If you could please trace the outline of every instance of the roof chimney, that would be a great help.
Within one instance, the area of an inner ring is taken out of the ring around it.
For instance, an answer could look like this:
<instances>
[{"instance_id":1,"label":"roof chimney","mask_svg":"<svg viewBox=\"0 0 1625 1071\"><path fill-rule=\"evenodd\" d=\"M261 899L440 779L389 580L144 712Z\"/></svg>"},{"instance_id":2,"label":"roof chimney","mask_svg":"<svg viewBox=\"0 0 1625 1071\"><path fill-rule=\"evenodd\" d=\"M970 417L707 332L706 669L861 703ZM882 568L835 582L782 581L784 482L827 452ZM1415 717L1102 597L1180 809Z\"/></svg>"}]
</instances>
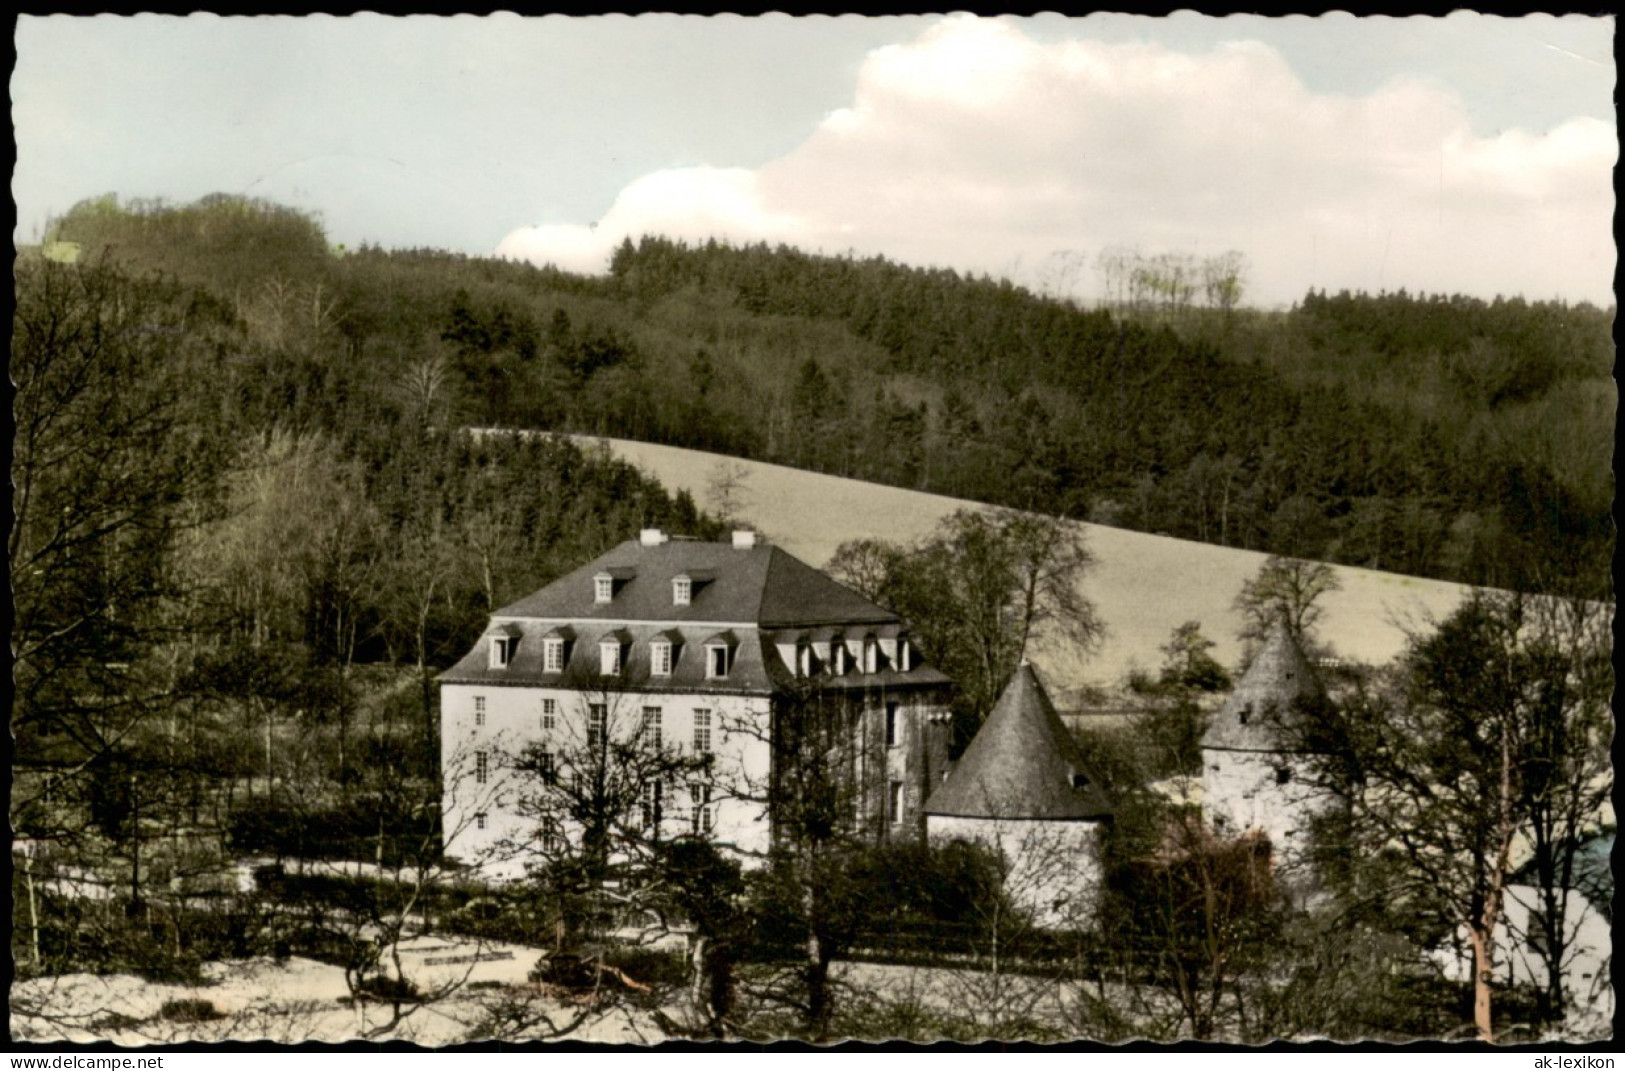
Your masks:
<instances>
[{"instance_id":1,"label":"roof chimney","mask_svg":"<svg viewBox=\"0 0 1625 1071\"><path fill-rule=\"evenodd\" d=\"M753 549L756 544L756 532L749 530L735 530L732 537L733 547L737 549Z\"/></svg>"},{"instance_id":2,"label":"roof chimney","mask_svg":"<svg viewBox=\"0 0 1625 1071\"><path fill-rule=\"evenodd\" d=\"M645 547L659 546L667 542L669 537L658 528L647 528L640 531L640 544Z\"/></svg>"}]
</instances>

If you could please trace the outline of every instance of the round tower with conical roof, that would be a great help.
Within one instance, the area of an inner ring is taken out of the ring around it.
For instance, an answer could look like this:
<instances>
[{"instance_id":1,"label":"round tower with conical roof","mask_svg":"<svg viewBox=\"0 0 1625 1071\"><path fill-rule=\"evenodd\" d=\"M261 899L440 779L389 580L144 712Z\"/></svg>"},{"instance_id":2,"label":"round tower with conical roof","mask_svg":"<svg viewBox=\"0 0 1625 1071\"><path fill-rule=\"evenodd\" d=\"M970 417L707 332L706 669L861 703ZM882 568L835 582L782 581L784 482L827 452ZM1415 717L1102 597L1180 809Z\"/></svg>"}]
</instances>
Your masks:
<instances>
[{"instance_id":1,"label":"round tower with conical roof","mask_svg":"<svg viewBox=\"0 0 1625 1071\"><path fill-rule=\"evenodd\" d=\"M1278 858L1295 859L1307 848L1309 823L1320 802L1304 782L1306 752L1302 743L1304 721L1326 702L1326 694L1314 670L1284 620L1277 623L1228 698L1211 719L1202 737L1204 807L1208 820L1219 833L1237 835L1260 831L1268 837Z\"/></svg>"},{"instance_id":2,"label":"round tower with conical roof","mask_svg":"<svg viewBox=\"0 0 1625 1071\"><path fill-rule=\"evenodd\" d=\"M1007 893L1032 911L1039 925L1052 926L1075 923L1088 917L1101 879L1099 837L1113 816L1112 804L1052 705L1033 667L1023 662L1009 682L996 705L964 753L925 806L927 838L938 844L958 839L981 843L1001 853L1005 861Z\"/></svg>"}]
</instances>

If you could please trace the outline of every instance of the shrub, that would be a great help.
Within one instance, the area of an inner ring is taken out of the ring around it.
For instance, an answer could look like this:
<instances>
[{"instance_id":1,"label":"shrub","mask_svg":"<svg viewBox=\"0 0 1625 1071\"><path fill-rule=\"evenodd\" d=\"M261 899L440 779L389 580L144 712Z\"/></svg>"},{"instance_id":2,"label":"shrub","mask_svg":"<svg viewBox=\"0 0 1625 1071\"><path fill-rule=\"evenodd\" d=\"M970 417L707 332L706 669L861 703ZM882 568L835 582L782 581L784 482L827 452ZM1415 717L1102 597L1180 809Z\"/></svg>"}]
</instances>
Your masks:
<instances>
[{"instance_id":1,"label":"shrub","mask_svg":"<svg viewBox=\"0 0 1625 1071\"><path fill-rule=\"evenodd\" d=\"M357 991L363 998L392 1002L402 1002L416 1000L420 994L416 985L407 979L386 975L373 975L362 978Z\"/></svg>"},{"instance_id":2,"label":"shrub","mask_svg":"<svg viewBox=\"0 0 1625 1071\"><path fill-rule=\"evenodd\" d=\"M621 972L632 981L655 989L671 986L680 986L686 982L689 970L687 961L683 954L643 947L621 947L611 949L604 954L602 963Z\"/></svg>"},{"instance_id":3,"label":"shrub","mask_svg":"<svg viewBox=\"0 0 1625 1071\"><path fill-rule=\"evenodd\" d=\"M225 1018L225 1014L218 1009L210 1000L198 998L186 998L169 1001L163 1004L159 1013L160 1018L170 1022L183 1023L195 1023L219 1020Z\"/></svg>"}]
</instances>

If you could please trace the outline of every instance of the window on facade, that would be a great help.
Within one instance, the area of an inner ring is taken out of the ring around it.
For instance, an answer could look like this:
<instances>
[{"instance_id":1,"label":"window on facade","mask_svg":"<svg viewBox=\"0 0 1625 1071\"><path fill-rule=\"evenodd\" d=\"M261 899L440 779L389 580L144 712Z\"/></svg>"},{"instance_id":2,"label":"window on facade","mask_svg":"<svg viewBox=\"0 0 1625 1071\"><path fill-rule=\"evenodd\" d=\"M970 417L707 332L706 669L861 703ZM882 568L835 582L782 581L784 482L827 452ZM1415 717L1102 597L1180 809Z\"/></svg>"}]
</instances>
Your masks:
<instances>
[{"instance_id":1,"label":"window on facade","mask_svg":"<svg viewBox=\"0 0 1625 1071\"><path fill-rule=\"evenodd\" d=\"M693 734L693 743L694 751L698 754L710 753L712 749L712 712L708 709L696 709L694 713Z\"/></svg>"},{"instance_id":2,"label":"window on facade","mask_svg":"<svg viewBox=\"0 0 1625 1071\"><path fill-rule=\"evenodd\" d=\"M640 793L640 828L647 832L657 832L662 818L663 787L660 781L648 781L643 784Z\"/></svg>"},{"instance_id":3,"label":"window on facade","mask_svg":"<svg viewBox=\"0 0 1625 1071\"><path fill-rule=\"evenodd\" d=\"M890 823L897 824L902 821L903 801L903 783L899 781L890 781L889 786L887 814Z\"/></svg>"},{"instance_id":4,"label":"window on facade","mask_svg":"<svg viewBox=\"0 0 1625 1071\"><path fill-rule=\"evenodd\" d=\"M713 679L725 678L728 674L728 648L724 645L713 645L707 647L707 677Z\"/></svg>"},{"instance_id":5,"label":"window on facade","mask_svg":"<svg viewBox=\"0 0 1625 1071\"><path fill-rule=\"evenodd\" d=\"M551 816L544 816L541 820L538 834L542 851L551 853L560 850L562 843L557 820Z\"/></svg>"},{"instance_id":6,"label":"window on facade","mask_svg":"<svg viewBox=\"0 0 1625 1071\"><path fill-rule=\"evenodd\" d=\"M557 721L557 700L552 698L544 698L542 702L541 729L550 731L555 729Z\"/></svg>"},{"instance_id":7,"label":"window on facade","mask_svg":"<svg viewBox=\"0 0 1625 1071\"><path fill-rule=\"evenodd\" d=\"M692 580L687 577L678 577L673 580L673 603L677 606L689 606L692 598Z\"/></svg>"},{"instance_id":8,"label":"window on facade","mask_svg":"<svg viewBox=\"0 0 1625 1071\"><path fill-rule=\"evenodd\" d=\"M563 672L564 667L564 639L553 638L544 641L544 672L553 673Z\"/></svg>"},{"instance_id":9,"label":"window on facade","mask_svg":"<svg viewBox=\"0 0 1625 1071\"><path fill-rule=\"evenodd\" d=\"M619 641L603 641L600 646L601 662L600 670L603 675L607 676L618 675L621 668L621 646Z\"/></svg>"},{"instance_id":10,"label":"window on facade","mask_svg":"<svg viewBox=\"0 0 1625 1071\"><path fill-rule=\"evenodd\" d=\"M483 785L488 783L490 770L489 752L479 750L475 755L475 770L476 784Z\"/></svg>"},{"instance_id":11,"label":"window on facade","mask_svg":"<svg viewBox=\"0 0 1625 1071\"><path fill-rule=\"evenodd\" d=\"M488 816L486 812L479 812L474 815L475 823L476 830L483 830L487 829Z\"/></svg>"},{"instance_id":12,"label":"window on facade","mask_svg":"<svg viewBox=\"0 0 1625 1071\"><path fill-rule=\"evenodd\" d=\"M1239 723L1243 725L1247 725L1252 711L1252 707L1251 702L1243 705L1239 713Z\"/></svg>"},{"instance_id":13,"label":"window on facade","mask_svg":"<svg viewBox=\"0 0 1625 1071\"><path fill-rule=\"evenodd\" d=\"M690 831L697 836L710 833L714 824L714 818L711 802L711 791L709 785L702 783L691 783L689 787L690 807Z\"/></svg>"},{"instance_id":14,"label":"window on facade","mask_svg":"<svg viewBox=\"0 0 1625 1071\"><path fill-rule=\"evenodd\" d=\"M483 727L486 723L486 697L482 696L474 696L474 723L476 727Z\"/></svg>"},{"instance_id":15,"label":"window on facade","mask_svg":"<svg viewBox=\"0 0 1625 1071\"><path fill-rule=\"evenodd\" d=\"M506 668L510 663L517 645L517 638L508 636L493 637L490 650L490 667L494 669Z\"/></svg>"},{"instance_id":16,"label":"window on facade","mask_svg":"<svg viewBox=\"0 0 1625 1071\"><path fill-rule=\"evenodd\" d=\"M587 731L588 730L587 742L589 747L594 749L601 748L605 745L607 734L607 704L595 704L589 704Z\"/></svg>"},{"instance_id":17,"label":"window on facade","mask_svg":"<svg viewBox=\"0 0 1625 1071\"><path fill-rule=\"evenodd\" d=\"M658 707L643 707L643 729L646 743L654 750L659 750L662 746L662 709Z\"/></svg>"},{"instance_id":18,"label":"window on facade","mask_svg":"<svg viewBox=\"0 0 1625 1071\"><path fill-rule=\"evenodd\" d=\"M550 751L544 748L536 752L536 762L538 775L543 783L547 785L553 785L557 783L557 775L554 756Z\"/></svg>"},{"instance_id":19,"label":"window on facade","mask_svg":"<svg viewBox=\"0 0 1625 1071\"><path fill-rule=\"evenodd\" d=\"M898 711L898 703L894 701L887 701L885 708L885 740L887 746L897 746L900 741L900 733Z\"/></svg>"},{"instance_id":20,"label":"window on facade","mask_svg":"<svg viewBox=\"0 0 1625 1071\"><path fill-rule=\"evenodd\" d=\"M612 601L614 583L613 578L607 575L599 575L594 578L595 603L604 604Z\"/></svg>"}]
</instances>

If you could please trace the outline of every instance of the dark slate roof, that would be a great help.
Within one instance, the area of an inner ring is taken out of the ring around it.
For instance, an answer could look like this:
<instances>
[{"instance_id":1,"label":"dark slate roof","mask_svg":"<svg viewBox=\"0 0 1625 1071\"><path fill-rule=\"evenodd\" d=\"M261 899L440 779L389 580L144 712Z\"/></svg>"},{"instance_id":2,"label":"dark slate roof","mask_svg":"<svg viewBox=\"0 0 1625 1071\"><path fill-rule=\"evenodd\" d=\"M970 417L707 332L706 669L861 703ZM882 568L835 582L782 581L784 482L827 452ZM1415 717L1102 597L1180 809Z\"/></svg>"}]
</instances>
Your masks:
<instances>
[{"instance_id":1,"label":"dark slate roof","mask_svg":"<svg viewBox=\"0 0 1625 1071\"><path fill-rule=\"evenodd\" d=\"M1097 778L1092 775L1078 746L1065 728L1030 664L1019 667L993 710L943 784L931 796L924 810L931 815L985 818L1078 820L1109 817L1114 811ZM1080 774L1088 779L1084 787L1075 788L1073 777Z\"/></svg>"},{"instance_id":2,"label":"dark slate roof","mask_svg":"<svg viewBox=\"0 0 1625 1071\"><path fill-rule=\"evenodd\" d=\"M494 618L737 623L769 628L826 625L895 624L897 617L778 548L764 545L741 549L725 543L674 540L650 547L630 540L544 588L497 611ZM695 586L689 606L673 605L672 580L685 573L691 577L709 572L713 579ZM611 603L595 603L593 577L607 571L620 580Z\"/></svg>"},{"instance_id":3,"label":"dark slate roof","mask_svg":"<svg viewBox=\"0 0 1625 1071\"><path fill-rule=\"evenodd\" d=\"M1324 702L1327 697L1315 672L1283 620L1277 623L1247 670L1218 711L1211 718L1202 738L1202 747L1211 749L1268 752L1282 751L1277 730L1289 725L1308 706Z\"/></svg>"},{"instance_id":4,"label":"dark slate roof","mask_svg":"<svg viewBox=\"0 0 1625 1071\"><path fill-rule=\"evenodd\" d=\"M595 687L601 685L599 643L610 634L629 648L616 687L632 690L761 694L781 690L796 678L773 647L781 637L842 635L853 644L867 634L893 638L902 630L899 618L776 547L761 545L739 549L729 543L673 541L651 546L631 540L538 591L497 611L475 648L440 677L443 682L525 686ZM838 689L940 687L952 683L942 672L921 663L916 650L913 669L904 672L882 659L875 673L861 674L855 654L847 674L817 678L819 687ZM725 679L707 679L705 645L720 642L733 648L733 663ZM661 678L650 675L650 645L657 637L677 644L672 674ZM520 638L506 668L489 668L490 644L494 636L516 634ZM567 639L564 672L543 673L543 638ZM710 578L694 588L689 606L673 605L672 579L683 574ZM607 572L619 577L611 603L596 603L593 577Z\"/></svg>"}]
</instances>

